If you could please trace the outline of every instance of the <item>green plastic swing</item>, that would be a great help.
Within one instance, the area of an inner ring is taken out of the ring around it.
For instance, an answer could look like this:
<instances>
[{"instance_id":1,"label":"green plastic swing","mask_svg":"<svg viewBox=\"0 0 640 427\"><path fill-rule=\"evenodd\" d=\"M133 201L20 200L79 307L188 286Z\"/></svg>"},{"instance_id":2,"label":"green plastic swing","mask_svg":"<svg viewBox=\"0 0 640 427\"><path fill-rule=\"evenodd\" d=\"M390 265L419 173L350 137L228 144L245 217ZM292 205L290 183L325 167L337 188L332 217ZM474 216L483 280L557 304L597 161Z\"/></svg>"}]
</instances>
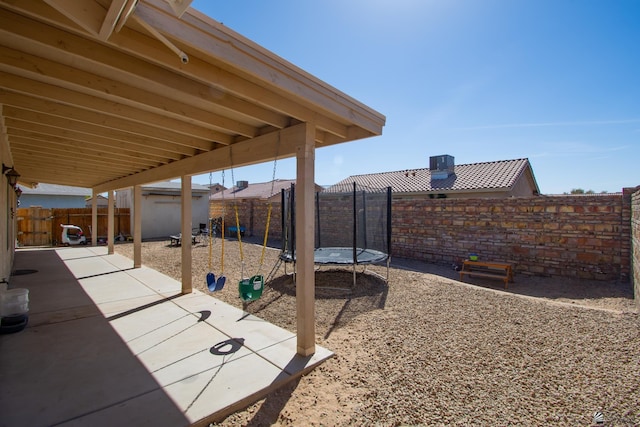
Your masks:
<instances>
[{"instance_id":1,"label":"green plastic swing","mask_svg":"<svg viewBox=\"0 0 640 427\"><path fill-rule=\"evenodd\" d=\"M242 243L242 237L240 232L237 233L241 262L241 279L238 284L239 297L245 303L257 300L262 296L264 288L264 276L259 273L264 262L265 252L268 240L268 236L272 209L272 203L269 201L267 217L261 256L257 274L249 278L244 278L244 255ZM235 197L235 192L233 192L234 200L234 205L236 224L236 230L241 230L240 226L238 209ZM278 152L276 148L276 154L274 159L274 163L271 190L271 194L273 194L275 179ZM231 168L232 182L235 182L233 167ZM233 165L233 161L230 148L229 152L231 165ZM278 134L278 145L280 139Z\"/></svg>"}]
</instances>

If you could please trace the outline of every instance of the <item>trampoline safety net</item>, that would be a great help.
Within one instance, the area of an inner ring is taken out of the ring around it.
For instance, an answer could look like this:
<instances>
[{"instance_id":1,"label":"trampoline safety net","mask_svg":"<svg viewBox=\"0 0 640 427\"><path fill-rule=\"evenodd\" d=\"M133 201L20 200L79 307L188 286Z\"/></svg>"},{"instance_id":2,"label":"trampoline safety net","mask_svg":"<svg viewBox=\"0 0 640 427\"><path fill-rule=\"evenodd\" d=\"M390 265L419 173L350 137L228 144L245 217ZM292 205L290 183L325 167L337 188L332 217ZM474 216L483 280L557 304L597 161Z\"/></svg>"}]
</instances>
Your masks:
<instances>
[{"instance_id":1,"label":"trampoline safety net","mask_svg":"<svg viewBox=\"0 0 640 427\"><path fill-rule=\"evenodd\" d=\"M381 262L387 260L390 255L391 225L391 188L374 188L359 186L355 182L341 186L333 186L326 190L315 193L315 262L319 264L360 264ZM292 262L295 258L295 185L282 192L282 259Z\"/></svg>"}]
</instances>

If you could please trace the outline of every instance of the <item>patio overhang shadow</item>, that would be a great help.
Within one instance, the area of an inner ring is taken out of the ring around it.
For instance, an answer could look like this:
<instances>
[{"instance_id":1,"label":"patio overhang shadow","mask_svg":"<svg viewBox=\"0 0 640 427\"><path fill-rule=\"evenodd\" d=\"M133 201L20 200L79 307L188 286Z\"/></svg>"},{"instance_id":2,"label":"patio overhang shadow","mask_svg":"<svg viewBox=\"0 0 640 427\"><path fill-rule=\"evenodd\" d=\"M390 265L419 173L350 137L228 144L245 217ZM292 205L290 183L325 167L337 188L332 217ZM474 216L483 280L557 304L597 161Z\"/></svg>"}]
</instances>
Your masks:
<instances>
[{"instance_id":1,"label":"patio overhang shadow","mask_svg":"<svg viewBox=\"0 0 640 427\"><path fill-rule=\"evenodd\" d=\"M30 293L29 325L21 332L0 336L0 412L5 426L42 425L151 425L155 426L202 425L218 420L264 396L268 392L307 372L333 354L321 348L313 357L296 356L296 335L252 316L238 322L243 312L204 294L180 295L180 283L148 268L129 269L130 260L118 255L106 255L105 247L17 251L14 270L31 270L31 274L13 275L11 286L28 288Z\"/></svg>"}]
</instances>

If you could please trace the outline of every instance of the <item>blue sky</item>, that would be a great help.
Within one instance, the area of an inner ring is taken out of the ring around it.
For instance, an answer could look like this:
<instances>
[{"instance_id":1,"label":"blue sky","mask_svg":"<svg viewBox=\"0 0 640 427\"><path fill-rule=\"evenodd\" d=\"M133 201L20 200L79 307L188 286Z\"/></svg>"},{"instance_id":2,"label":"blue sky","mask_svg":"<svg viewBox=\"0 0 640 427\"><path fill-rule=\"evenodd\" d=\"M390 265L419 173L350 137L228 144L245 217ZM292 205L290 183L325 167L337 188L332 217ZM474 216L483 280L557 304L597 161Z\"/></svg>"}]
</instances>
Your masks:
<instances>
[{"instance_id":1,"label":"blue sky","mask_svg":"<svg viewBox=\"0 0 640 427\"><path fill-rule=\"evenodd\" d=\"M559 194L577 188L596 191L617 192L640 183L640 92L640 0L326 0L315 2L284 0L194 0L192 6L306 71L387 116L382 136L316 150L316 183L327 186L352 175L429 167L428 156L444 154L454 155L456 164L523 158L529 158L542 194ZM273 163L234 169L234 179L255 182L271 181ZM295 159L278 161L276 178L295 178ZM194 183L209 183L208 175L194 177ZM221 182L221 173L213 173L213 182ZM232 184L227 170L226 185Z\"/></svg>"}]
</instances>

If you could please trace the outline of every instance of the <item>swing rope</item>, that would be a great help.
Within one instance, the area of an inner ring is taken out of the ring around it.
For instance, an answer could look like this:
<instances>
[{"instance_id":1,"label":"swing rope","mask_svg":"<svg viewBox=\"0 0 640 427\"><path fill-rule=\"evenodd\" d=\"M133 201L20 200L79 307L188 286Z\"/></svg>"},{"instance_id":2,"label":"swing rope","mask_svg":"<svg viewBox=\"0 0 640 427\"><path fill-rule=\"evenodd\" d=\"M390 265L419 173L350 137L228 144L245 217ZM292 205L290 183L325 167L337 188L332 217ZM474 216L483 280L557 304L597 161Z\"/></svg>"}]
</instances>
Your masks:
<instances>
[{"instance_id":1,"label":"swing rope","mask_svg":"<svg viewBox=\"0 0 640 427\"><path fill-rule=\"evenodd\" d=\"M260 273L264 260L265 252L268 239L268 233L271 219L272 201L269 201L266 226L260 262L257 269L257 273L253 276L245 279L244 272L244 256L240 226L238 207L236 197L236 191L233 192L236 225L236 229L240 254L241 266L241 279L238 286L240 297L243 301L243 309L246 310L247 304L260 298L264 288L264 278ZM276 147L276 153L274 159L273 175L271 185L271 193L269 197L270 200L274 190L278 151L280 140L279 132ZM235 184L235 179L233 165L232 148L230 145L229 150L232 180Z\"/></svg>"},{"instance_id":2,"label":"swing rope","mask_svg":"<svg viewBox=\"0 0 640 427\"><path fill-rule=\"evenodd\" d=\"M278 137L276 145L276 151L274 159L273 171L272 173L271 190L269 194L269 199L266 224L263 242L262 251L258 268L258 275L263 267L264 260L268 239L271 218L272 208L272 198L274 194L274 188L276 176L278 154L279 154L280 137L280 133L278 133Z\"/></svg>"},{"instance_id":3,"label":"swing rope","mask_svg":"<svg viewBox=\"0 0 640 427\"><path fill-rule=\"evenodd\" d=\"M233 196L236 226L236 232L238 240L241 264L241 279L244 279L244 255L241 235L240 228L239 214L238 209L236 198L237 189L232 192ZM234 175L233 162L232 152L232 148L233 147L229 146L229 151L231 170L232 185L236 183Z\"/></svg>"},{"instance_id":4,"label":"swing rope","mask_svg":"<svg viewBox=\"0 0 640 427\"><path fill-rule=\"evenodd\" d=\"M225 229L225 217L226 213L225 192L225 172L223 169L222 174L222 205L221 228L221 275L224 276L224 257L225 235L224 236Z\"/></svg>"},{"instance_id":5,"label":"swing rope","mask_svg":"<svg viewBox=\"0 0 640 427\"><path fill-rule=\"evenodd\" d=\"M207 286L210 291L213 292L222 290L226 281L226 277L224 275L224 227L226 208L224 193L225 173L223 169L222 174L222 188L223 186L222 197L221 240L221 273L217 280L215 275L212 271L213 224L212 218L209 218L209 272L206 277ZM210 187L210 196L213 186L211 171L209 175Z\"/></svg>"},{"instance_id":6,"label":"swing rope","mask_svg":"<svg viewBox=\"0 0 640 427\"><path fill-rule=\"evenodd\" d=\"M209 271L212 271L212 249L213 245L212 236L212 224L213 226L211 219L209 219L208 229L209 245L209 249L208 247L209 252L208 265ZM213 186L212 181L212 172L210 172L209 175L209 204L211 203L212 189Z\"/></svg>"}]
</instances>

